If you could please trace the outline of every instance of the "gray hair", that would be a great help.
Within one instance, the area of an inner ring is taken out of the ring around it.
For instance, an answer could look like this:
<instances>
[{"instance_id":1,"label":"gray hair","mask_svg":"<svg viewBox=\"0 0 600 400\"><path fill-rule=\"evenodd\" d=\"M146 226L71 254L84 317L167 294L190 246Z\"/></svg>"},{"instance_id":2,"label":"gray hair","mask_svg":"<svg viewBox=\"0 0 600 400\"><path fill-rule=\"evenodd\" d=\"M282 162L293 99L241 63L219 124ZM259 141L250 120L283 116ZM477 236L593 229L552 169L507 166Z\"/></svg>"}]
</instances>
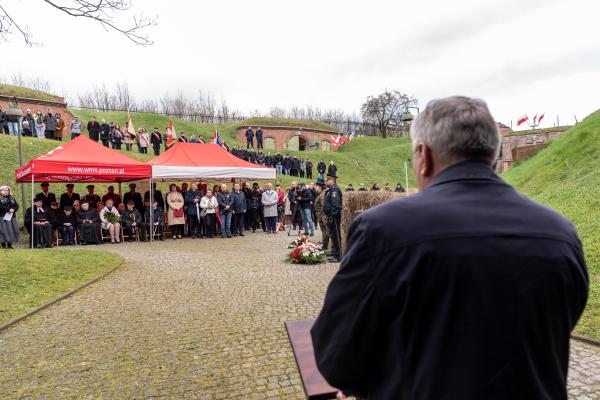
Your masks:
<instances>
[{"instance_id":1,"label":"gray hair","mask_svg":"<svg viewBox=\"0 0 600 400\"><path fill-rule=\"evenodd\" d=\"M413 149L420 143L426 144L439 158L443 163L454 163L471 159L476 159L492 163L497 159L500 150L501 138L496 124L484 100L458 96L430 101L424 111L419 114L412 124L410 131Z\"/></svg>"}]
</instances>

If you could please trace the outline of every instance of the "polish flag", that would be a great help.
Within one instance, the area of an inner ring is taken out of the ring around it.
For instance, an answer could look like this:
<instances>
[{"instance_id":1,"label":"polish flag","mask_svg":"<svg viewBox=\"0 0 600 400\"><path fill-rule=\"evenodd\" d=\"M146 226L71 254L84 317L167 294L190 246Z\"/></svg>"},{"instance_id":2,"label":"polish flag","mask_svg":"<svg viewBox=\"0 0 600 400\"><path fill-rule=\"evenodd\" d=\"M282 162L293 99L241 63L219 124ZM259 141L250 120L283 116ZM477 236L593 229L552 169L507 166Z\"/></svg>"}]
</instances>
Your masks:
<instances>
[{"instance_id":1,"label":"polish flag","mask_svg":"<svg viewBox=\"0 0 600 400\"><path fill-rule=\"evenodd\" d=\"M168 146L172 145L176 137L176 132L173 126L172 120L169 117L167 128L167 146Z\"/></svg>"},{"instance_id":2,"label":"polish flag","mask_svg":"<svg viewBox=\"0 0 600 400\"><path fill-rule=\"evenodd\" d=\"M545 113L542 113L538 119L538 125L544 117Z\"/></svg>"},{"instance_id":3,"label":"polish flag","mask_svg":"<svg viewBox=\"0 0 600 400\"><path fill-rule=\"evenodd\" d=\"M351 143L353 139L355 133L353 132L349 135L348 139L348 143Z\"/></svg>"},{"instance_id":4,"label":"polish flag","mask_svg":"<svg viewBox=\"0 0 600 400\"><path fill-rule=\"evenodd\" d=\"M339 133L338 136L334 138L335 137L331 136L332 142L333 144L338 145L340 144L341 136Z\"/></svg>"},{"instance_id":5,"label":"polish flag","mask_svg":"<svg viewBox=\"0 0 600 400\"><path fill-rule=\"evenodd\" d=\"M518 126L525 122L529 120L528 116L526 115L524 115L520 117L517 121L516 125Z\"/></svg>"}]
</instances>

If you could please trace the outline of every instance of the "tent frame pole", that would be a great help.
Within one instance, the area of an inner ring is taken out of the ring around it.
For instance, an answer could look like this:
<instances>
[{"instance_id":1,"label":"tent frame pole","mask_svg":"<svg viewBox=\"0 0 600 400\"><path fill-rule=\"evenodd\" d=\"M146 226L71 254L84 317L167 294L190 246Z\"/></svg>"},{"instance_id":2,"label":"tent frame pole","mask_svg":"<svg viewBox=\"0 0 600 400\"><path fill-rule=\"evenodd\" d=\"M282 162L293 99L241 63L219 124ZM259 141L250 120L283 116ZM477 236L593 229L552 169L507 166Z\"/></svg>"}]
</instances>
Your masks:
<instances>
[{"instance_id":1,"label":"tent frame pole","mask_svg":"<svg viewBox=\"0 0 600 400\"><path fill-rule=\"evenodd\" d=\"M34 249L34 198L34 193L35 187L34 189L35 181L34 174L32 174L31 187L31 224L30 239L31 249Z\"/></svg>"},{"instance_id":2,"label":"tent frame pole","mask_svg":"<svg viewBox=\"0 0 600 400\"><path fill-rule=\"evenodd\" d=\"M150 242L152 243L154 240L154 207L153 209L154 195L153 180L151 177L149 180L149 202L150 200L149 208L150 206L149 213L149 218L150 218L148 231L150 235Z\"/></svg>"}]
</instances>

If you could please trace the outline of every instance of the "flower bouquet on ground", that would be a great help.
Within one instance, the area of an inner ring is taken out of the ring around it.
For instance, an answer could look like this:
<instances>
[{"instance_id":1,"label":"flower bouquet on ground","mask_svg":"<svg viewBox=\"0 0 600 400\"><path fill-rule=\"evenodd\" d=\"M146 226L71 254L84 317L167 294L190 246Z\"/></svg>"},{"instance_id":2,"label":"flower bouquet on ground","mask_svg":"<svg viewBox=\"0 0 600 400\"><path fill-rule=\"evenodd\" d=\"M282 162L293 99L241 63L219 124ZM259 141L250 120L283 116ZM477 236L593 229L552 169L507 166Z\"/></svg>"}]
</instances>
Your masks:
<instances>
[{"instance_id":1,"label":"flower bouquet on ground","mask_svg":"<svg viewBox=\"0 0 600 400\"><path fill-rule=\"evenodd\" d=\"M325 255L321 245L310 242L308 236L303 235L293 242L288 245L288 248L293 248L294 250L286 257L286 262L293 264L317 264L325 262Z\"/></svg>"}]
</instances>

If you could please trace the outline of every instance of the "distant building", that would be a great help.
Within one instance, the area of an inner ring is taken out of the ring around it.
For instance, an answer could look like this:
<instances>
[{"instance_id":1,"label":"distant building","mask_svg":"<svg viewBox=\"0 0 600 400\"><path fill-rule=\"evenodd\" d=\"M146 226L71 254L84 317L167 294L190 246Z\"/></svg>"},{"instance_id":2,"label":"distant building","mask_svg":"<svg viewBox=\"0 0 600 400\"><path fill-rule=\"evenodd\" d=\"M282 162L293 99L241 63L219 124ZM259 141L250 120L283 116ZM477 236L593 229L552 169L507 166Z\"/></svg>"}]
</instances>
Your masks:
<instances>
[{"instance_id":1,"label":"distant building","mask_svg":"<svg viewBox=\"0 0 600 400\"><path fill-rule=\"evenodd\" d=\"M335 151L339 148L333 142L332 137L334 138L341 132L336 130L332 126L332 130L327 130L308 128L297 126L261 126L263 133L263 138L264 150L277 151L308 151L312 150L331 151ZM237 140L242 143L246 143L245 134L249 126L243 125L238 128L236 135ZM253 125L252 128L256 133L257 125Z\"/></svg>"},{"instance_id":2,"label":"distant building","mask_svg":"<svg viewBox=\"0 0 600 400\"><path fill-rule=\"evenodd\" d=\"M508 126L500 122L496 122L498 129L501 135L504 136L513 132L511 128Z\"/></svg>"}]
</instances>

